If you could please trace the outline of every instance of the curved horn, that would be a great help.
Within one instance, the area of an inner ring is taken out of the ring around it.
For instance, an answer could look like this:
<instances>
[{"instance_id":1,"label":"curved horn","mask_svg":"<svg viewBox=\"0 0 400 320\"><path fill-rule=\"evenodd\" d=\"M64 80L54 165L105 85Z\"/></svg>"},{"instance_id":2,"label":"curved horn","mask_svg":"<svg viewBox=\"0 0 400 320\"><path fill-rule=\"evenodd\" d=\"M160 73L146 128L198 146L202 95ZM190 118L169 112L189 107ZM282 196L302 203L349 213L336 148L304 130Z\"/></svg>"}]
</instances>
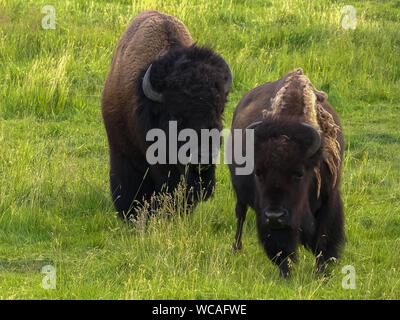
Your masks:
<instances>
[{"instance_id":1,"label":"curved horn","mask_svg":"<svg viewBox=\"0 0 400 320\"><path fill-rule=\"evenodd\" d=\"M254 129L263 122L261 121L257 121L250 124L250 125L246 127L246 131L248 129Z\"/></svg>"},{"instance_id":2,"label":"curved horn","mask_svg":"<svg viewBox=\"0 0 400 320\"><path fill-rule=\"evenodd\" d=\"M229 89L230 90L233 80L233 75L231 70L227 62L223 59L224 62L226 66L227 74L225 81L224 88L225 93L228 93Z\"/></svg>"},{"instance_id":3,"label":"curved horn","mask_svg":"<svg viewBox=\"0 0 400 320\"><path fill-rule=\"evenodd\" d=\"M311 144L306 153L306 156L309 157L313 156L318 150L321 146L321 138L320 134L316 128L306 123L302 122L301 124L306 127L310 129L313 136L313 139Z\"/></svg>"},{"instance_id":4,"label":"curved horn","mask_svg":"<svg viewBox=\"0 0 400 320\"><path fill-rule=\"evenodd\" d=\"M150 79L151 69L152 65L150 64L144 76L142 84L142 88L145 96L149 99L153 101L161 103L162 101L163 103L163 98L162 94L153 89L152 84L151 86Z\"/></svg>"}]
</instances>

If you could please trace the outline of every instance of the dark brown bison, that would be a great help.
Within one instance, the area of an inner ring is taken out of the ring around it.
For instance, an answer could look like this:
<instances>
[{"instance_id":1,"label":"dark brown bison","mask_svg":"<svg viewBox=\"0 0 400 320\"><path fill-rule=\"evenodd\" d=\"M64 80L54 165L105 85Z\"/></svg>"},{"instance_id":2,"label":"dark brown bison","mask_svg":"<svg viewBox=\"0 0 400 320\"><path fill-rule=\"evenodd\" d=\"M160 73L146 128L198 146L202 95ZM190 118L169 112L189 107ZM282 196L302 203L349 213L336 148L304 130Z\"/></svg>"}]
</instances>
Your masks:
<instances>
[{"instance_id":1,"label":"dark brown bison","mask_svg":"<svg viewBox=\"0 0 400 320\"><path fill-rule=\"evenodd\" d=\"M207 198L212 194L215 182L215 165L186 165L167 160L166 163L149 164L146 157L146 151L153 142L147 141L146 134L152 129L160 129L167 134L166 148L175 141L169 140L169 121L175 122L178 130L189 128L198 132L202 129L222 129L222 115L228 92L232 82L232 76L229 66L222 58L209 49L196 46L187 28L177 18L154 11L144 11L136 17L121 38L116 49L102 95L102 113L108 138L110 155L110 178L112 197L120 217L125 219L135 217L135 206L161 191L172 192L184 176L187 187L188 202L196 203L200 197Z\"/></svg>"},{"instance_id":2,"label":"dark brown bison","mask_svg":"<svg viewBox=\"0 0 400 320\"><path fill-rule=\"evenodd\" d=\"M337 258L344 238L343 219L343 208L339 186L343 148L343 138L341 126L336 112L326 100L326 93L316 90L300 68L273 82L269 82L250 91L242 98L234 113L232 129L254 129L254 169L251 175L236 175L235 170L238 166L234 160L230 168L232 181L237 197L236 209L237 229L233 249L242 248L241 236L248 205L256 211L259 239L270 259L279 266L281 275L288 276L290 263L295 260L295 253L298 243L302 243L316 255L317 271L323 271L327 262ZM244 133L241 139L246 140Z\"/></svg>"}]
</instances>

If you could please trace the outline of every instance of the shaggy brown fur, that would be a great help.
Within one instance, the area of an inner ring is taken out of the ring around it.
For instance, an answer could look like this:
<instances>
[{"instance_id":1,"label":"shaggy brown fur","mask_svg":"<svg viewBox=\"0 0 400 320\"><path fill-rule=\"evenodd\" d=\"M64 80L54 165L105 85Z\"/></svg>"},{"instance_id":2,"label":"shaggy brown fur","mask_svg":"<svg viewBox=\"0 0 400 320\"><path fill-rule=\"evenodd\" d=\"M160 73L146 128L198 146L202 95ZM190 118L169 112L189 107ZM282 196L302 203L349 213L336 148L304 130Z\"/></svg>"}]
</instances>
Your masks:
<instances>
[{"instance_id":1,"label":"shaggy brown fur","mask_svg":"<svg viewBox=\"0 0 400 320\"><path fill-rule=\"evenodd\" d=\"M213 193L215 182L215 165L200 167L195 165L169 164L148 164L146 157L146 151L151 142L146 141L146 134L152 129L161 129L166 133L168 146L168 125L171 120L176 122L179 130L189 128L200 131L202 127L222 129L222 115L232 77L226 61L209 49L196 46L187 28L177 18L155 11L144 11L137 16L121 37L116 49L104 87L102 97L102 113L107 133L110 153L110 182L113 201L120 217L126 219L136 216L136 210L138 206L151 198L152 194L168 191L173 192L183 176L188 189L187 196L190 203L205 199ZM162 96L161 100L154 99L154 95L144 92L150 88Z\"/></svg>"},{"instance_id":2,"label":"shaggy brown fur","mask_svg":"<svg viewBox=\"0 0 400 320\"><path fill-rule=\"evenodd\" d=\"M329 169L332 176L332 188L336 185L341 164L340 146L338 140L338 131L342 130L335 122L331 114L321 106L326 101L327 95L325 92L316 90L301 68L299 68L288 74L283 86L278 92L271 102L271 110L262 110L263 117L289 115L297 117L301 121L307 123L318 129L324 139L323 146L323 158ZM318 197L320 192L320 183L321 179L319 170L316 167L315 172L318 183Z\"/></svg>"},{"instance_id":3,"label":"shaggy brown fur","mask_svg":"<svg viewBox=\"0 0 400 320\"><path fill-rule=\"evenodd\" d=\"M339 186L344 142L339 119L335 111L327 101L327 96L324 92L316 90L301 69L297 69L274 82L268 82L247 92L238 105L233 115L232 130L254 127L254 173L248 176L236 175L235 170L238 166L235 161L229 166L233 185L237 198L236 209L237 229L233 246L235 250L242 248L241 238L248 205L255 210L257 217L257 226L259 238L269 258L279 266L281 275L288 276L290 263L295 257L295 252L299 241L312 250L316 257L318 271L324 270L326 263L337 258L344 239L343 218L343 209ZM246 136L242 135L242 145L246 144ZM316 152L314 146L318 147Z\"/></svg>"},{"instance_id":4,"label":"shaggy brown fur","mask_svg":"<svg viewBox=\"0 0 400 320\"><path fill-rule=\"evenodd\" d=\"M149 10L140 13L132 22L126 31L121 37L117 46L111 65L110 71L107 77L103 92L103 115L108 118L107 114L113 113L124 115L127 111L119 109L126 106L128 105L118 103L128 92L133 99L139 73L155 59L161 56L170 50L177 47L182 46L189 47L195 43L185 25L175 17L155 11Z\"/></svg>"}]
</instances>

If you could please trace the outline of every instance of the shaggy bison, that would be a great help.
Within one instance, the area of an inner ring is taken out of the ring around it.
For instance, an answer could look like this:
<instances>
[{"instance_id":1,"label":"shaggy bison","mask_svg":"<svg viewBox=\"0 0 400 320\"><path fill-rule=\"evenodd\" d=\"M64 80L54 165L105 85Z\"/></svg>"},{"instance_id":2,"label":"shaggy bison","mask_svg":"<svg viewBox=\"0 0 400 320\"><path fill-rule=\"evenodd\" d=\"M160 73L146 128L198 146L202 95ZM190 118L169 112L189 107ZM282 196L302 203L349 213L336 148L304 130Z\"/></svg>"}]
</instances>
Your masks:
<instances>
[{"instance_id":1,"label":"shaggy bison","mask_svg":"<svg viewBox=\"0 0 400 320\"><path fill-rule=\"evenodd\" d=\"M249 205L256 213L259 239L270 259L279 266L281 275L285 277L290 275L289 266L295 259L296 246L301 243L313 251L316 257L316 266L318 271L325 270L326 263L337 258L344 238L342 201L339 187L340 181L341 164L343 155L343 138L341 126L336 112L326 100L327 96L324 92L316 90L300 68L273 82L268 82L248 92L239 103L233 117L232 129L254 129L254 170L252 175L236 175L234 170L237 166L234 161L230 168L232 181L237 197L236 209L237 229L233 249L241 249L242 245L241 239L243 225ZM241 139L245 140L244 133Z\"/></svg>"},{"instance_id":2,"label":"shaggy bison","mask_svg":"<svg viewBox=\"0 0 400 320\"><path fill-rule=\"evenodd\" d=\"M228 64L210 49L197 47L187 29L177 18L154 11L144 11L136 17L121 38L116 49L102 95L102 113L108 138L110 155L110 182L113 201L120 217L124 219L135 217L135 205L149 200L152 195L161 191L172 192L184 176L187 188L188 201L194 203L201 197L206 198L212 194L215 182L215 165L186 165L167 160L167 162L150 164L146 157L146 151L152 142L147 141L146 134L152 129L160 129L167 134L166 145L176 143L169 139L169 124L173 121L176 125L178 131L187 128L200 132L201 129L222 129L222 115L228 92L232 82L232 75Z\"/></svg>"}]
</instances>

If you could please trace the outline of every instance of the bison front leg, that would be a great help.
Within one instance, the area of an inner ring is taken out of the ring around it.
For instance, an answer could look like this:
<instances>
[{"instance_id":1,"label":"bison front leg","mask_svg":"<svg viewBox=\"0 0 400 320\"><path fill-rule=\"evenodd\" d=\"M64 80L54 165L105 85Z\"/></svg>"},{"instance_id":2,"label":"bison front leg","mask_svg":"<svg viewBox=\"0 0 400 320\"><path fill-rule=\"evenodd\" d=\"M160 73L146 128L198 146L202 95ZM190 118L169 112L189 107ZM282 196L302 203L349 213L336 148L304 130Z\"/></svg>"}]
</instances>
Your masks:
<instances>
[{"instance_id":1,"label":"bison front leg","mask_svg":"<svg viewBox=\"0 0 400 320\"><path fill-rule=\"evenodd\" d=\"M292 263L292 260L290 256L295 256L294 255L294 253L291 255L290 254L282 257L282 259L277 259L277 263L279 267L280 272L280 276L284 278L289 278L291 274L290 271L290 267Z\"/></svg>"},{"instance_id":2,"label":"bison front leg","mask_svg":"<svg viewBox=\"0 0 400 320\"><path fill-rule=\"evenodd\" d=\"M235 237L234 242L232 248L234 251L241 250L242 248L242 239L241 241L243 227L247 212L248 206L249 205L244 204L239 201L238 200L236 206L235 210L237 221L237 228Z\"/></svg>"},{"instance_id":3,"label":"bison front leg","mask_svg":"<svg viewBox=\"0 0 400 320\"><path fill-rule=\"evenodd\" d=\"M141 201L151 195L152 186L151 181L147 174L140 172L133 167L128 159L122 156L111 155L110 183L113 203L118 213L119 217L126 221L136 217L135 207L139 204L136 201Z\"/></svg>"},{"instance_id":4,"label":"bison front leg","mask_svg":"<svg viewBox=\"0 0 400 320\"><path fill-rule=\"evenodd\" d=\"M290 277L290 266L296 261L296 257L297 241L298 236L296 231L289 228L281 230L272 230L268 228L262 227L259 226L259 234L260 240L263 245L266 252L269 258L278 266L280 271L280 275L285 278Z\"/></svg>"},{"instance_id":5,"label":"bison front leg","mask_svg":"<svg viewBox=\"0 0 400 320\"><path fill-rule=\"evenodd\" d=\"M343 211L343 206L339 191L331 195L323 204L319 210L316 217L317 223L317 230L311 246L316 257L316 271L321 273L325 272L326 267L329 262L336 261L339 257L341 246L344 240Z\"/></svg>"}]
</instances>

